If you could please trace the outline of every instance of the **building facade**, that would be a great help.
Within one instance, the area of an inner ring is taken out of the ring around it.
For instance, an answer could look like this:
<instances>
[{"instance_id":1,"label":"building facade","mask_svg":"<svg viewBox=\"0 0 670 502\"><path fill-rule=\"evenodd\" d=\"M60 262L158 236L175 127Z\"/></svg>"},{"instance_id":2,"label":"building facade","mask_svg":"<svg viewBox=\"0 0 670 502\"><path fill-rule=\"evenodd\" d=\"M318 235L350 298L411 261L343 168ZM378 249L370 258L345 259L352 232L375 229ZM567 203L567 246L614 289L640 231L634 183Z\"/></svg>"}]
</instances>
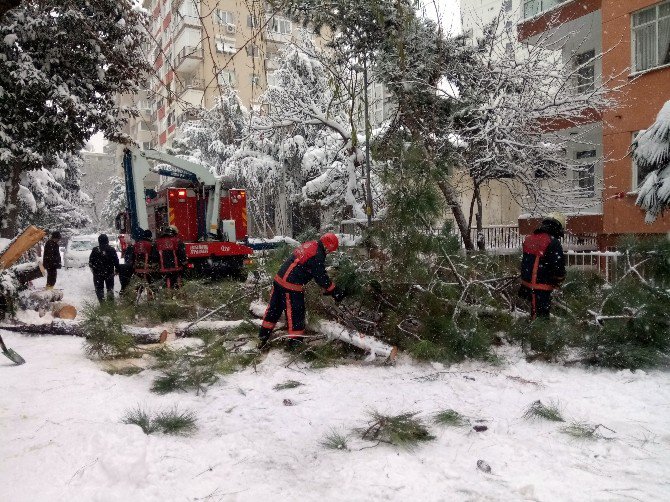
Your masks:
<instances>
[{"instance_id":1,"label":"building facade","mask_svg":"<svg viewBox=\"0 0 670 502\"><path fill-rule=\"evenodd\" d=\"M151 148L163 149L170 146L179 126L190 120L197 120L201 110L212 108L225 85L235 88L243 104L253 112L261 113L260 97L272 79L281 47L294 40L295 26L290 20L271 11L264 1L242 3L232 0L145 0L145 6L151 14L151 47L147 56L153 67L153 75L150 81L147 110L149 114L148 127L152 137L150 144Z\"/></svg>"},{"instance_id":2,"label":"building facade","mask_svg":"<svg viewBox=\"0 0 670 502\"><path fill-rule=\"evenodd\" d=\"M616 91L617 106L602 113L594 111L584 114L587 118L581 128L588 128L588 140L566 153L587 165L597 159L578 182L592 187L593 203L589 210L568 216L568 229L572 234L597 236L600 249L614 247L619 237L628 234L657 234L670 232L670 215L666 215L650 225L644 222L644 212L636 206L633 191L648 173L638 171L629 154L629 148L635 135L652 124L663 104L670 99L670 0L524 0L521 20L518 26L519 40L530 43L540 36L561 38L569 34L574 46L569 43L562 50L587 59L602 53L602 58L594 60L592 69L586 67L578 77L578 85L604 85ZM537 221L531 217L518 219L523 234L531 231ZM565 135L575 132L565 128Z\"/></svg>"}]
</instances>

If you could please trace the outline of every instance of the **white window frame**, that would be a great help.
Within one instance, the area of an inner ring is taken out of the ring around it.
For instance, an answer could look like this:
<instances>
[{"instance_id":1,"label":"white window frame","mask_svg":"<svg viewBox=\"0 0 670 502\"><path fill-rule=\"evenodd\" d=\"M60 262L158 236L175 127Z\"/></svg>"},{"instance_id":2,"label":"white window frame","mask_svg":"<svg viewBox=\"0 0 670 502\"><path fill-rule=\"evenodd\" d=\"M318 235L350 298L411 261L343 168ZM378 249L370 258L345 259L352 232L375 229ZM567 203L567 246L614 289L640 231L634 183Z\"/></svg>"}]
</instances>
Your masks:
<instances>
[{"instance_id":1,"label":"white window frame","mask_svg":"<svg viewBox=\"0 0 670 502\"><path fill-rule=\"evenodd\" d=\"M575 89L578 94L591 92L595 89L596 79L595 56L595 50L594 49L577 54L575 57L576 75ZM588 70L591 70L592 75L587 74Z\"/></svg>"},{"instance_id":2,"label":"white window frame","mask_svg":"<svg viewBox=\"0 0 670 502\"><path fill-rule=\"evenodd\" d=\"M650 6L632 13L630 17L631 27L631 65L632 73L639 73L670 65L670 48L665 48L669 52L664 56L668 59L661 63L661 52L663 48L660 45L660 34L659 25L661 20L670 22L670 0L664 0L652 6ZM652 25L655 26L656 42L655 64L648 68L638 69L636 53L636 40L637 32L644 28ZM646 23L635 26L636 15L653 9L655 10L655 19ZM661 16L661 7L665 7L669 10Z\"/></svg>"},{"instance_id":3,"label":"white window frame","mask_svg":"<svg viewBox=\"0 0 670 502\"><path fill-rule=\"evenodd\" d=\"M222 70L218 73L217 77L219 84L224 85L222 84L227 83L230 87L235 88L237 84L237 80L235 72L230 70Z\"/></svg>"},{"instance_id":4,"label":"white window frame","mask_svg":"<svg viewBox=\"0 0 670 502\"><path fill-rule=\"evenodd\" d=\"M595 197L596 185L597 150L593 148L587 150L580 150L575 153L575 157L580 166L578 171L576 171L576 180L579 187L584 190L583 196L590 198ZM586 180L590 178L591 180L591 190L587 191L589 187L582 187L582 180ZM586 172L585 168L590 168L590 176L583 176Z\"/></svg>"},{"instance_id":5,"label":"white window frame","mask_svg":"<svg viewBox=\"0 0 670 502\"><path fill-rule=\"evenodd\" d=\"M292 32L292 22L288 19L280 17L274 17L271 24L270 31L275 34L282 35L290 35Z\"/></svg>"},{"instance_id":6,"label":"white window frame","mask_svg":"<svg viewBox=\"0 0 670 502\"><path fill-rule=\"evenodd\" d=\"M221 9L216 9L215 17L218 24L223 26L228 25L235 25L235 17L234 12Z\"/></svg>"}]
</instances>

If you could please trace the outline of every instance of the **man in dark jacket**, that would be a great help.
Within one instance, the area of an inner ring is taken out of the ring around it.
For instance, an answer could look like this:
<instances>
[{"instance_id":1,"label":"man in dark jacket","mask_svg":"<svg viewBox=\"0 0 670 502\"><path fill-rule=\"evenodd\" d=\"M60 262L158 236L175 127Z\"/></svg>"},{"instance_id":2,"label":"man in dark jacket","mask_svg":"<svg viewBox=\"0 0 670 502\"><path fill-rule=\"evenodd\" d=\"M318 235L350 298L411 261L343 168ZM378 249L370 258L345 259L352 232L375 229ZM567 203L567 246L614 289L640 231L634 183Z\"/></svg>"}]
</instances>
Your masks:
<instances>
[{"instance_id":1,"label":"man in dark jacket","mask_svg":"<svg viewBox=\"0 0 670 502\"><path fill-rule=\"evenodd\" d=\"M326 255L337 250L339 243L337 236L332 233L327 233L318 241L312 241L306 242L294 250L291 256L283 263L274 279L269 305L265 313L259 335L261 348L266 346L272 331L284 310L286 313L289 340L292 345L298 343L304 335L305 327L305 310L304 287L312 278L324 290L324 294L333 296L336 301L341 301L345 296L344 292L332 282L327 273L325 267Z\"/></svg>"},{"instance_id":2,"label":"man in dark jacket","mask_svg":"<svg viewBox=\"0 0 670 502\"><path fill-rule=\"evenodd\" d=\"M56 231L51 234L50 239L45 243L43 258L43 265L47 272L47 276L46 289L53 289L57 279L57 270L61 268L61 259L59 247L59 243L61 236L60 232Z\"/></svg>"},{"instance_id":3,"label":"man in dark jacket","mask_svg":"<svg viewBox=\"0 0 670 502\"><path fill-rule=\"evenodd\" d=\"M559 239L564 235L565 221L565 216L560 213L551 213L544 218L540 227L525 239L523 245L523 255L521 265L521 276L522 284L518 295L531 303L531 315L534 320L537 316L549 317L551 304L552 291L559 286L565 280L565 260L563 250Z\"/></svg>"},{"instance_id":4,"label":"man in dark jacket","mask_svg":"<svg viewBox=\"0 0 670 502\"><path fill-rule=\"evenodd\" d=\"M96 295L101 304L104 300L104 289L106 286L107 292L107 298L113 301L114 275L119 269L119 260L115 249L110 246L107 234L101 234L98 238L99 245L92 250L89 260L89 265L93 274L93 279Z\"/></svg>"}]
</instances>

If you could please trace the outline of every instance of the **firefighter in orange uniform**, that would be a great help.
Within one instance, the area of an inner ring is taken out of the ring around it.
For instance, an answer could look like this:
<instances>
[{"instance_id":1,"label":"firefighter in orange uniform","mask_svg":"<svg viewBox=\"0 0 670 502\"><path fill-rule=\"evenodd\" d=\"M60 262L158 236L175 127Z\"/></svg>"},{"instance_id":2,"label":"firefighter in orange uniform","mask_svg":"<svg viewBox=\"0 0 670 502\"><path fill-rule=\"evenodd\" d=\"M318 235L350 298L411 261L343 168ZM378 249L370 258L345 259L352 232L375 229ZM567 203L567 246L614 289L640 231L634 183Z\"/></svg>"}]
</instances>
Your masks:
<instances>
[{"instance_id":1,"label":"firefighter in orange uniform","mask_svg":"<svg viewBox=\"0 0 670 502\"><path fill-rule=\"evenodd\" d=\"M283 263L274 279L269 305L265 313L259 335L261 348L266 347L272 331L281 315L285 310L288 327L289 344L294 345L301 341L305 330L305 311L304 286L312 279L324 290L324 294L330 295L338 302L344 298L345 293L330 280L325 268L325 261L327 254L336 251L340 245L337 236L332 233L326 233L317 241L309 241L294 250L291 256Z\"/></svg>"},{"instance_id":2,"label":"firefighter in orange uniform","mask_svg":"<svg viewBox=\"0 0 670 502\"><path fill-rule=\"evenodd\" d=\"M156 248L158 255L159 270L165 281L165 286L169 289L181 287L181 279L184 267L187 265L187 256L184 242L178 237L178 230L176 226L171 225L162 232L160 237L156 241Z\"/></svg>"},{"instance_id":3,"label":"firefighter in orange uniform","mask_svg":"<svg viewBox=\"0 0 670 502\"><path fill-rule=\"evenodd\" d=\"M521 276L522 284L518 296L531 302L531 318L542 317L549 317L553 290L561 285L565 278L565 260L562 246L559 240L564 235L565 217L562 213L551 213L543 219L541 226L525 239L523 245L523 255L521 265Z\"/></svg>"},{"instance_id":4,"label":"firefighter in orange uniform","mask_svg":"<svg viewBox=\"0 0 670 502\"><path fill-rule=\"evenodd\" d=\"M152 283L152 278L151 273L158 262L158 258L156 249L152 241L153 234L150 230L144 230L142 237L133 244L133 259L134 273L146 283Z\"/></svg>"}]
</instances>

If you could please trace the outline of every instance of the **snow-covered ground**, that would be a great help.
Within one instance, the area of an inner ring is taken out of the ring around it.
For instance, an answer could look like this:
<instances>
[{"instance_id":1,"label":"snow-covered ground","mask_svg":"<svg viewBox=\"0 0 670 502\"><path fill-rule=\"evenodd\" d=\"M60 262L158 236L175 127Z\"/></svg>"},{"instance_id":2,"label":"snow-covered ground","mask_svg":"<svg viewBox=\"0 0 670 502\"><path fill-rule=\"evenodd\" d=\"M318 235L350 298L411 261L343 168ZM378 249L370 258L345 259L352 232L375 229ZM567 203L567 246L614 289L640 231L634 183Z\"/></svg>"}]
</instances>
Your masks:
<instances>
[{"instance_id":1,"label":"snow-covered ground","mask_svg":"<svg viewBox=\"0 0 670 502\"><path fill-rule=\"evenodd\" d=\"M258 367L225 377L202 397L191 394L154 395L148 390L155 373L149 370L133 376L109 375L82 354L82 339L63 337L29 337L3 331L2 338L28 361L18 368L5 359L0 362L0 499L8 501L94 501L403 500L543 500L670 500L670 374L664 372L590 370L527 362L514 354L501 367L471 362L445 369L401 359L395 367L347 366L318 370L286 368L286 355L274 350ZM469 429L430 426L437 439L409 451L385 445L362 449L370 444L353 440L348 451L329 451L318 444L333 427L342 433L366 424L366 412L372 409L387 413L418 411L425 417L444 408L453 408L489 426L480 434ZM178 407L196 412L199 429L192 437L146 436L137 426L121 424L125 412L139 405L151 411ZM521 417L528 405L538 399L559 401L565 417L605 425L617 433L603 431L613 439L576 440L559 432L556 423L526 421ZM67 297L85 298L85 293L67 294L70 285L93 290L88 271L68 271L62 274ZM277 392L272 387L291 378L305 385ZM492 466L492 474L481 473L475 465L480 458ZM283 399L290 399L295 405L286 407Z\"/></svg>"}]
</instances>

